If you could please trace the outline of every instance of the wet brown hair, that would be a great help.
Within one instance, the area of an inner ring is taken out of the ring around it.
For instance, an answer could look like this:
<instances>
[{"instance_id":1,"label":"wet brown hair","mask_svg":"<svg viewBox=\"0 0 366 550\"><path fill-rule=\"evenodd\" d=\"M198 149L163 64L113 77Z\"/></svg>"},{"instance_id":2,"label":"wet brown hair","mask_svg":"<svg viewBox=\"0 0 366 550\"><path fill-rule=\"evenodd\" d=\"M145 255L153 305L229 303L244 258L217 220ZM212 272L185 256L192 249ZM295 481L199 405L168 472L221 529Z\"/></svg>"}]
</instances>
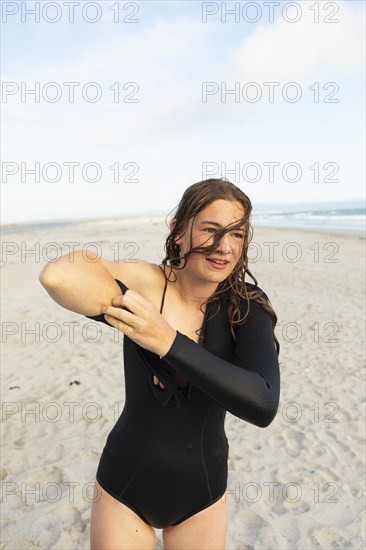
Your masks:
<instances>
[{"instance_id":1,"label":"wet brown hair","mask_svg":"<svg viewBox=\"0 0 366 550\"><path fill-rule=\"evenodd\" d=\"M250 302L254 301L264 308L271 316L273 333L277 354L279 356L280 346L274 332L278 320L268 298L260 289L256 290L258 285L256 279L248 268L248 248L253 236L253 229L250 221L252 209L252 205L250 199L242 190L226 179L208 179L193 184L186 189L180 201L172 218L176 220L175 226L166 239L164 248L166 255L162 261L163 265L172 266L178 270L183 269L186 265L188 256L193 253L205 253L216 251L218 243L224 234L235 229L244 228L242 253L235 267L228 277L219 284L214 294L209 297L205 304L217 299L221 293L227 292L229 297L228 318L231 324L231 330L234 340L236 340L234 327L245 322L250 309ZM189 220L193 218L193 222L199 212L218 199L236 201L242 205L245 214L239 221L214 232L212 245L192 247L192 224L190 238L190 250L181 256L180 247L176 242L187 230ZM240 303L242 298L247 302L247 310L245 316L240 319ZM245 279L245 273L255 282L252 289L248 288Z\"/></svg>"}]
</instances>

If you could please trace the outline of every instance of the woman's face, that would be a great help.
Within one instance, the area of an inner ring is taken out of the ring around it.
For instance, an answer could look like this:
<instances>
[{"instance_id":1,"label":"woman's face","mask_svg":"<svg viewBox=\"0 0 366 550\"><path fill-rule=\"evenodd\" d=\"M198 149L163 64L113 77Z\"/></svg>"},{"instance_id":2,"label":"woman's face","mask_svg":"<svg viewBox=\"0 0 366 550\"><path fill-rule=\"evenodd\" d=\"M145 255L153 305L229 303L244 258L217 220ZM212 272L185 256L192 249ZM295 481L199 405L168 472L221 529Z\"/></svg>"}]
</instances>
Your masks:
<instances>
[{"instance_id":1,"label":"woman's face","mask_svg":"<svg viewBox=\"0 0 366 550\"><path fill-rule=\"evenodd\" d=\"M206 207L205 209L198 213L194 221L190 220L185 234L181 239L177 241L181 246L181 252L184 253L190 250L190 235L192 227L192 248L198 246L210 246L213 242L213 237L216 231L241 220L244 215L244 209L240 202L218 199ZM244 225L241 228L230 231L224 235L218 243L215 251L206 254L202 253L192 253L187 260L186 269L194 270L196 274L214 282L220 282L227 278L233 270L239 259L242 253L244 234Z\"/></svg>"}]
</instances>

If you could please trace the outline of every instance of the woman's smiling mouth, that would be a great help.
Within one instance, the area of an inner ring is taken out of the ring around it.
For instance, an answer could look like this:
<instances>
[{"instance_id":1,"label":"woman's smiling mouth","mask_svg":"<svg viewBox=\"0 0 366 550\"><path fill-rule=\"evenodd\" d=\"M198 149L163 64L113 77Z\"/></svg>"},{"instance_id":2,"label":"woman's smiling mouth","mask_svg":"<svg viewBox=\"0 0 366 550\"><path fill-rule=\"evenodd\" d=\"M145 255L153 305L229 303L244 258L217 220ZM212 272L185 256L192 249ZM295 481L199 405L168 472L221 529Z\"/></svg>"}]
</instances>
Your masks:
<instances>
[{"instance_id":1,"label":"woman's smiling mouth","mask_svg":"<svg viewBox=\"0 0 366 550\"><path fill-rule=\"evenodd\" d=\"M215 269L223 270L229 263L227 260L214 257L210 258L212 257L206 259L207 263L209 263L209 265Z\"/></svg>"}]
</instances>

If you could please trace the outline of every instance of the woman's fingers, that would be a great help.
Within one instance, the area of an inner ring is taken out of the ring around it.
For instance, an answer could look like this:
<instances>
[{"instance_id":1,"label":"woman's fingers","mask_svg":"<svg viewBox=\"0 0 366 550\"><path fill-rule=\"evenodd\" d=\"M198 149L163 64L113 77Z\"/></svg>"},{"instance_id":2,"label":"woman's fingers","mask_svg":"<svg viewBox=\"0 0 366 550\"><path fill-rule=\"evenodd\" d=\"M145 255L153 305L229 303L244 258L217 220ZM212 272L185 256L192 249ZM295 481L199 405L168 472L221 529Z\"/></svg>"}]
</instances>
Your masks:
<instances>
[{"instance_id":1,"label":"woman's fingers","mask_svg":"<svg viewBox=\"0 0 366 550\"><path fill-rule=\"evenodd\" d=\"M133 290L129 289L123 296L119 296L113 299L111 306L104 306L100 309L104 315L107 322L112 326L123 333L138 345L160 356L164 356L170 348L177 334L177 332L163 317L157 308L152 302Z\"/></svg>"},{"instance_id":2,"label":"woman's fingers","mask_svg":"<svg viewBox=\"0 0 366 550\"><path fill-rule=\"evenodd\" d=\"M121 315L118 313L114 315L103 312L107 322L115 328L121 331L129 337L132 338L139 332L137 323L133 321L125 322L121 319ZM113 308L116 309L118 308Z\"/></svg>"},{"instance_id":3,"label":"woman's fingers","mask_svg":"<svg viewBox=\"0 0 366 550\"><path fill-rule=\"evenodd\" d=\"M102 313L112 316L113 316L118 319L127 321L133 319L133 315L131 311L127 310L126 308L111 306L104 306L102 309Z\"/></svg>"},{"instance_id":4,"label":"woman's fingers","mask_svg":"<svg viewBox=\"0 0 366 550\"><path fill-rule=\"evenodd\" d=\"M158 379L154 374L153 378L153 382L154 380L155 385L161 385L159 386L163 389L165 389L165 387Z\"/></svg>"},{"instance_id":5,"label":"woman's fingers","mask_svg":"<svg viewBox=\"0 0 366 550\"><path fill-rule=\"evenodd\" d=\"M112 304L113 306L126 309L134 313L138 313L142 308L143 310L154 305L148 300L139 293L129 288L123 295L119 295L112 299Z\"/></svg>"},{"instance_id":6,"label":"woman's fingers","mask_svg":"<svg viewBox=\"0 0 366 550\"><path fill-rule=\"evenodd\" d=\"M119 295L112 299L112 305L116 307L121 307L122 305L123 295Z\"/></svg>"},{"instance_id":7,"label":"woman's fingers","mask_svg":"<svg viewBox=\"0 0 366 550\"><path fill-rule=\"evenodd\" d=\"M119 307L115 305L113 306L105 306L102 308L102 312L105 316L107 321L115 328L123 332L131 338L137 333L139 332L139 328L136 322L136 316L129 310L122 306L123 296L119 296L114 298L112 303L118 303Z\"/></svg>"},{"instance_id":8,"label":"woman's fingers","mask_svg":"<svg viewBox=\"0 0 366 550\"><path fill-rule=\"evenodd\" d=\"M152 303L134 291L128 290L124 295L120 295L114 298L111 306L104 306L102 309L102 313L109 318L106 320L113 326L126 333L131 339L135 334L139 333L139 325L140 321L144 324L151 319L151 313L149 318L148 310L154 307ZM114 317L114 323L110 322ZM127 293L129 293L127 299L126 299ZM126 302L126 300L128 303L128 308Z\"/></svg>"}]
</instances>

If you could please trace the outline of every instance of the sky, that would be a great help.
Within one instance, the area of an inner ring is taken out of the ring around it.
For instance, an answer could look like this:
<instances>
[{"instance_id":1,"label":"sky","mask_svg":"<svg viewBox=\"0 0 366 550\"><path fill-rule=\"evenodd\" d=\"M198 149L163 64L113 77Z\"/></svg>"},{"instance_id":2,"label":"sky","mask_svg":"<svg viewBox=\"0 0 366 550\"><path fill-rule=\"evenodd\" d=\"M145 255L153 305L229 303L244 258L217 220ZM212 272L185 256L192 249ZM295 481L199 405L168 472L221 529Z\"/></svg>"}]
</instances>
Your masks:
<instances>
[{"instance_id":1,"label":"sky","mask_svg":"<svg viewBox=\"0 0 366 550\"><path fill-rule=\"evenodd\" d=\"M364 49L365 4L361 1L314 2L308 1L206 2L183 0L121 2L105 0L97 2L81 1L2 1L2 61L2 140L1 224L113 217L173 211L187 186L209 177L226 177L248 194L254 206L364 199L365 96Z\"/></svg>"}]
</instances>

